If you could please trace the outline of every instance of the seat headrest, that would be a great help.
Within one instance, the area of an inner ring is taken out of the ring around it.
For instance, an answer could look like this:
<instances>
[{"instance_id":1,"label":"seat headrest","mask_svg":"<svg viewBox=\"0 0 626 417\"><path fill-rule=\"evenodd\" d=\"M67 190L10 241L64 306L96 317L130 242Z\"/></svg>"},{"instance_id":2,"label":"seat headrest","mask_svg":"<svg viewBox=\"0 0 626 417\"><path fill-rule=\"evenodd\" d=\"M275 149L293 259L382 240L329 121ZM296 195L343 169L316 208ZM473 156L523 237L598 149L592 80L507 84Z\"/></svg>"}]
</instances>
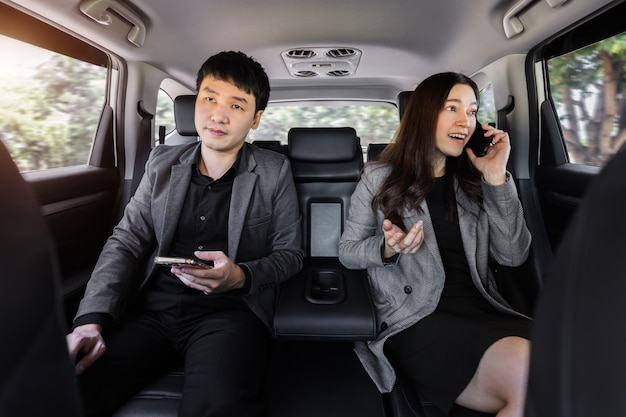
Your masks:
<instances>
[{"instance_id":1,"label":"seat headrest","mask_svg":"<svg viewBox=\"0 0 626 417\"><path fill-rule=\"evenodd\" d=\"M380 155L385 148L388 144L386 143L372 143L368 145L367 156L367 160L370 161L375 161L379 159Z\"/></svg>"},{"instance_id":2,"label":"seat headrest","mask_svg":"<svg viewBox=\"0 0 626 417\"><path fill-rule=\"evenodd\" d=\"M196 95L180 95L175 98L174 103L174 112L176 129L181 136L198 136L195 126L195 107Z\"/></svg>"},{"instance_id":3,"label":"seat headrest","mask_svg":"<svg viewBox=\"0 0 626 417\"><path fill-rule=\"evenodd\" d=\"M282 144L279 140L255 140L251 143L261 148L271 150L282 154L287 156L287 146Z\"/></svg>"},{"instance_id":4,"label":"seat headrest","mask_svg":"<svg viewBox=\"0 0 626 417\"><path fill-rule=\"evenodd\" d=\"M410 98L413 92L414 91L403 91L399 93L398 98L398 107L400 120L401 120Z\"/></svg>"},{"instance_id":5,"label":"seat headrest","mask_svg":"<svg viewBox=\"0 0 626 417\"><path fill-rule=\"evenodd\" d=\"M330 163L345 162L354 159L357 152L360 153L360 146L355 146L355 142L358 143L358 138L355 129L348 127L313 127L309 128L293 128L288 131L288 153L291 160L307 162L323 162Z\"/></svg>"}]
</instances>

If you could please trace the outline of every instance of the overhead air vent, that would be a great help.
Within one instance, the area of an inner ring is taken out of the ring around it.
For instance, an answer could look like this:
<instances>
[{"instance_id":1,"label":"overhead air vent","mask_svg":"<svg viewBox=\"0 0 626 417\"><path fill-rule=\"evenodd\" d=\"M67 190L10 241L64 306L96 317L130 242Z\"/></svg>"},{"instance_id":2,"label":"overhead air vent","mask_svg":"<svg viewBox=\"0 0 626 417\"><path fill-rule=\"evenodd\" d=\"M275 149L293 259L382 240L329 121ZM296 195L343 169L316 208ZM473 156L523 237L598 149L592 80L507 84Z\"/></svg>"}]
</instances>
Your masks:
<instances>
[{"instance_id":1,"label":"overhead air vent","mask_svg":"<svg viewBox=\"0 0 626 417\"><path fill-rule=\"evenodd\" d=\"M321 77L332 78L350 76L355 74L362 54L360 50L354 48L340 47L308 47L304 48L296 48L283 51L281 55L291 76L296 77Z\"/></svg>"},{"instance_id":2,"label":"overhead air vent","mask_svg":"<svg viewBox=\"0 0 626 417\"><path fill-rule=\"evenodd\" d=\"M304 70L302 71L297 71L293 74L299 77L306 78L310 77L314 77L318 75L318 73L313 71Z\"/></svg>"},{"instance_id":3,"label":"overhead air vent","mask_svg":"<svg viewBox=\"0 0 626 417\"><path fill-rule=\"evenodd\" d=\"M351 75L351 73L350 71L342 70L334 70L336 71L331 71L327 72L328 75L334 77L342 77L346 76Z\"/></svg>"},{"instance_id":4,"label":"overhead air vent","mask_svg":"<svg viewBox=\"0 0 626 417\"><path fill-rule=\"evenodd\" d=\"M346 58L355 56L359 53L354 49L346 48L339 48L335 49L332 49L327 52L326 55L333 58Z\"/></svg>"},{"instance_id":5,"label":"overhead air vent","mask_svg":"<svg viewBox=\"0 0 626 417\"><path fill-rule=\"evenodd\" d=\"M288 51L287 50L286 54L289 58L298 59L304 59L311 58L317 55L317 54L314 50L308 49L293 49Z\"/></svg>"}]
</instances>

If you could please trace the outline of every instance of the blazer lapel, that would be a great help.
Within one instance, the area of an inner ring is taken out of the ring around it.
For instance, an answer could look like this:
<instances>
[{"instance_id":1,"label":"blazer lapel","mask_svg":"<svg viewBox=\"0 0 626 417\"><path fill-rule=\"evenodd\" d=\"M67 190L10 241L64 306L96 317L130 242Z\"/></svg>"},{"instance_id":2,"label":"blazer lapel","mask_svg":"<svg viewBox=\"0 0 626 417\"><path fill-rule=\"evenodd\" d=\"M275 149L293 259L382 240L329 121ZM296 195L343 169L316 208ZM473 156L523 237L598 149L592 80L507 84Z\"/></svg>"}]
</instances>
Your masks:
<instances>
[{"instance_id":1,"label":"blazer lapel","mask_svg":"<svg viewBox=\"0 0 626 417\"><path fill-rule=\"evenodd\" d=\"M256 162L252 154L245 143L241 160L241 164L233 184L232 193L230 202L228 226L228 257L234 261L237 257L237 253L248 209L254 192L254 188L257 180L257 176L253 171L256 166Z\"/></svg>"},{"instance_id":2,"label":"blazer lapel","mask_svg":"<svg viewBox=\"0 0 626 417\"><path fill-rule=\"evenodd\" d=\"M436 262L435 263L442 273L444 273L443 262L439 250L437 241L428 206L425 201L420 205L423 212L422 216L414 211L409 211L405 209L404 216L409 220L406 226L411 227L419 220L423 220L424 240L423 244Z\"/></svg>"},{"instance_id":3,"label":"blazer lapel","mask_svg":"<svg viewBox=\"0 0 626 417\"><path fill-rule=\"evenodd\" d=\"M174 234L178 225L178 220L180 217L188 188L191 180L192 170L190 164L180 164L171 167L171 175L169 183L166 202L164 211L161 238L161 248L169 249L171 245Z\"/></svg>"}]
</instances>

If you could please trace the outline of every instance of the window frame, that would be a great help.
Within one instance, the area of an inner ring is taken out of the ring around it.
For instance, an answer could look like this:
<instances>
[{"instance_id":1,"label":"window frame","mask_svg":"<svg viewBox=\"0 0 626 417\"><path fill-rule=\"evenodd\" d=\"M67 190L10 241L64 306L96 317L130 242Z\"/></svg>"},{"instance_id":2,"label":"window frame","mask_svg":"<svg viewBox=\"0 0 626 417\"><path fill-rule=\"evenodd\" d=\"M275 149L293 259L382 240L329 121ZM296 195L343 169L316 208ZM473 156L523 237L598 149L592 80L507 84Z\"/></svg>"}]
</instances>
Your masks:
<instances>
[{"instance_id":1,"label":"window frame","mask_svg":"<svg viewBox=\"0 0 626 417\"><path fill-rule=\"evenodd\" d=\"M626 26L613 17L626 12L626 1L616 5L610 5L550 38L529 52L526 69L528 75L529 85L540 85L537 91L529 90L531 109L531 114L537 114L540 122L538 126L531 126L531 138L542 138L531 144L531 150L535 145L538 150L537 160L539 165L560 166L567 164L580 166L574 170L587 172L591 174L596 173L604 166L572 162L569 155L562 125L559 118L551 88L548 61L626 32Z\"/></svg>"},{"instance_id":2,"label":"window frame","mask_svg":"<svg viewBox=\"0 0 626 417\"><path fill-rule=\"evenodd\" d=\"M43 170L22 172L25 176L37 172L62 171L51 174L55 176L61 174L63 170L68 168L73 172L73 166L117 167L117 157L115 153L115 144L109 143L97 143L97 141L106 142L114 141L119 133L116 129L115 114L115 108L119 106L116 88L123 75L123 66L118 58L108 53L86 41L75 37L35 17L22 12L4 3L0 3L0 34L9 38L90 64L106 69L105 84L102 97L102 105L99 109L98 123L94 124L88 156L83 163L43 169ZM34 175L38 178L42 175Z\"/></svg>"}]
</instances>

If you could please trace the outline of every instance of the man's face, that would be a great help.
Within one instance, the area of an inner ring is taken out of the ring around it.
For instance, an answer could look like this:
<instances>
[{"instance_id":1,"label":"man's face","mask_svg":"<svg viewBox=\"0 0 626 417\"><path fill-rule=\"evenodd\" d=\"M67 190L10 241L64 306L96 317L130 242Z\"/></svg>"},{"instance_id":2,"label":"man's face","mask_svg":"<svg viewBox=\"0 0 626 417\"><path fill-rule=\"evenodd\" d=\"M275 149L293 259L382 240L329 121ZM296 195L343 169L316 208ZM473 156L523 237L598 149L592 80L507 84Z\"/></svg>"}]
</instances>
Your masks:
<instances>
[{"instance_id":1,"label":"man's face","mask_svg":"<svg viewBox=\"0 0 626 417\"><path fill-rule=\"evenodd\" d=\"M214 151L228 153L236 153L241 147L250 129L257 129L263 111L255 112L255 97L238 88L232 83L216 79L208 75L202 82L197 96L195 108L195 126L204 146Z\"/></svg>"}]
</instances>

